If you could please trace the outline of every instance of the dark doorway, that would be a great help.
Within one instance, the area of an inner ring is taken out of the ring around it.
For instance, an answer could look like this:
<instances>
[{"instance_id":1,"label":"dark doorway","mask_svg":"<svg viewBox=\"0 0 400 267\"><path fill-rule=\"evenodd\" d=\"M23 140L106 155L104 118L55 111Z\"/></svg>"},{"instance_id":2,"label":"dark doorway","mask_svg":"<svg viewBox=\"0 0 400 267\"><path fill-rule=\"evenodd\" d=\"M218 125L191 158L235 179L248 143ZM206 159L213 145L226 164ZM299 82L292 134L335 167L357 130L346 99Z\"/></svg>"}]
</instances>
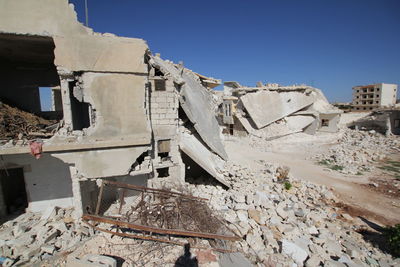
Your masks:
<instances>
[{"instance_id":1,"label":"dark doorway","mask_svg":"<svg viewBox=\"0 0 400 267\"><path fill-rule=\"evenodd\" d=\"M25 186L23 168L13 168L5 170L4 169L0 170L0 174L1 192L5 206L7 214L13 214L24 213L26 208L28 207L28 202L26 190Z\"/></svg>"}]
</instances>

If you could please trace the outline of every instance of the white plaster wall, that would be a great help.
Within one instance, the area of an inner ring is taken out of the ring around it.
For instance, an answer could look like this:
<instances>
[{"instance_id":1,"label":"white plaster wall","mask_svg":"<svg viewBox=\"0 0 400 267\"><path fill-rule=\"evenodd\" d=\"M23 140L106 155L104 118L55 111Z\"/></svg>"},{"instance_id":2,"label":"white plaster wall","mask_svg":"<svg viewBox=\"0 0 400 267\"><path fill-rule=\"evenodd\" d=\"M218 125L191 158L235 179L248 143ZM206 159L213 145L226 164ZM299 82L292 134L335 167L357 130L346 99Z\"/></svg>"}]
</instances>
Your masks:
<instances>
[{"instance_id":1,"label":"white plaster wall","mask_svg":"<svg viewBox=\"0 0 400 267\"><path fill-rule=\"evenodd\" d=\"M42 211L50 206L69 207L73 205L72 198L72 182L69 170L69 166L60 160L48 154L43 154L41 158L37 159L29 154L20 154L16 155L3 155L3 158L5 166L22 167L24 168L24 177L29 203L28 210L33 212Z\"/></svg>"},{"instance_id":2,"label":"white plaster wall","mask_svg":"<svg viewBox=\"0 0 400 267\"><path fill-rule=\"evenodd\" d=\"M381 95L381 105L384 106L391 106L395 104L396 103L397 93L397 85L393 84L380 84L379 87L380 87Z\"/></svg>"},{"instance_id":3,"label":"white plaster wall","mask_svg":"<svg viewBox=\"0 0 400 267\"><path fill-rule=\"evenodd\" d=\"M116 176L124 175L128 173L131 166L142 153L150 148L146 146L131 147L100 150L92 150L76 152L69 152L54 154L54 156L64 161L74 165L79 173L86 178L98 178Z\"/></svg>"},{"instance_id":4,"label":"white plaster wall","mask_svg":"<svg viewBox=\"0 0 400 267\"><path fill-rule=\"evenodd\" d=\"M72 5L69 5L68 0L2 0L0 3L0 32L13 32L23 34L42 35L47 36L62 35L85 34L90 31L77 21L77 16Z\"/></svg>"}]
</instances>

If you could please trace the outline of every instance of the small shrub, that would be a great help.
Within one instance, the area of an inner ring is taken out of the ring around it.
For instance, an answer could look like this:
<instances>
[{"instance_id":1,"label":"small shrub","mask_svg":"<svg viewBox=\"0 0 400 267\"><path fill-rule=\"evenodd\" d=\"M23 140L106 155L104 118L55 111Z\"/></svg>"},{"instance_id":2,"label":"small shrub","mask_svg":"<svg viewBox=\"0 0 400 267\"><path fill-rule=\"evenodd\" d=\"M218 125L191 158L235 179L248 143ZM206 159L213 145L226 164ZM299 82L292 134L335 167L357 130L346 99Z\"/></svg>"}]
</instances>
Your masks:
<instances>
[{"instance_id":1,"label":"small shrub","mask_svg":"<svg viewBox=\"0 0 400 267\"><path fill-rule=\"evenodd\" d=\"M387 227L384 230L384 234L387 239L389 248L394 256L400 256L400 224L396 224L395 226Z\"/></svg>"},{"instance_id":2,"label":"small shrub","mask_svg":"<svg viewBox=\"0 0 400 267\"><path fill-rule=\"evenodd\" d=\"M400 162L396 161L388 161L386 162L392 165L392 166L400 168Z\"/></svg>"},{"instance_id":3,"label":"small shrub","mask_svg":"<svg viewBox=\"0 0 400 267\"><path fill-rule=\"evenodd\" d=\"M389 166L391 165L387 165L383 166L378 167L383 170L386 170L387 171L396 173L400 171L399 170L397 167Z\"/></svg>"},{"instance_id":4,"label":"small shrub","mask_svg":"<svg viewBox=\"0 0 400 267\"><path fill-rule=\"evenodd\" d=\"M284 184L284 188L287 190L290 190L292 188L292 184L290 182L286 181Z\"/></svg>"},{"instance_id":5,"label":"small shrub","mask_svg":"<svg viewBox=\"0 0 400 267\"><path fill-rule=\"evenodd\" d=\"M363 175L363 173L359 171L355 174L358 175Z\"/></svg>"},{"instance_id":6,"label":"small shrub","mask_svg":"<svg viewBox=\"0 0 400 267\"><path fill-rule=\"evenodd\" d=\"M337 165L333 165L329 167L331 169L337 171L339 171L343 170L343 166Z\"/></svg>"},{"instance_id":7,"label":"small shrub","mask_svg":"<svg viewBox=\"0 0 400 267\"><path fill-rule=\"evenodd\" d=\"M332 163L331 162L330 160L323 159L325 160L320 160L318 163L318 164L328 166Z\"/></svg>"}]
</instances>

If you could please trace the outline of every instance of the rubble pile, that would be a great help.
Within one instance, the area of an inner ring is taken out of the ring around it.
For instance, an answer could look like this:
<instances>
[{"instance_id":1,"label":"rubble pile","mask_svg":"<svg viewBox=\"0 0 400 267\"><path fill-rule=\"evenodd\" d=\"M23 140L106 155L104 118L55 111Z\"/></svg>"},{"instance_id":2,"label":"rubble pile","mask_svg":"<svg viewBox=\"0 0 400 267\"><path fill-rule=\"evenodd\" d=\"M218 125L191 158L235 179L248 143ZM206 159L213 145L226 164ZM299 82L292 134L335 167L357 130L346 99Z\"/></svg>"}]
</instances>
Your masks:
<instances>
[{"instance_id":1,"label":"rubble pile","mask_svg":"<svg viewBox=\"0 0 400 267\"><path fill-rule=\"evenodd\" d=\"M52 120L47 120L36 115L28 112L23 111L19 109L6 104L0 102L0 139L8 140L13 139L19 139L26 138L31 139L38 135L42 137L53 130L52 126L57 122Z\"/></svg>"},{"instance_id":2,"label":"rubble pile","mask_svg":"<svg viewBox=\"0 0 400 267\"><path fill-rule=\"evenodd\" d=\"M6 257L9 265L3 265L8 267L14 262L14 266L20 264L30 264L47 259L60 252L72 247L94 235L93 229L73 219L73 209L52 208L47 210L43 214L28 212L21 215L13 220L8 221L0 226L0 252L2 257Z\"/></svg>"},{"instance_id":3,"label":"rubble pile","mask_svg":"<svg viewBox=\"0 0 400 267\"><path fill-rule=\"evenodd\" d=\"M339 171L346 174L352 174L354 175L361 174L366 171L370 171L374 168L371 163L382 160L390 153L396 151L400 144L400 141L394 137L387 137L374 131L360 131L345 129L342 137L338 140L338 144L334 145L329 149L328 153L317 155L314 158L319 164L324 165L331 169Z\"/></svg>"},{"instance_id":4,"label":"rubble pile","mask_svg":"<svg viewBox=\"0 0 400 267\"><path fill-rule=\"evenodd\" d=\"M219 186L211 185L188 185L194 195L210 199L210 205L214 210L219 211L230 224L230 228L243 238L241 242L236 242L238 250L243 252L254 262L263 263L273 263L277 266L304 266L318 266L322 263L326 266L361 266L367 265L394 266L399 264L390 255L386 254L364 241L363 236L355 231L358 219L352 217L348 214L340 214L337 208L330 207L327 203L337 201L333 193L325 187L292 178L285 168L263 162L264 168L257 170L251 170L247 167L231 164L226 168L225 174L226 180L231 183L231 189L226 191Z\"/></svg>"}]
</instances>

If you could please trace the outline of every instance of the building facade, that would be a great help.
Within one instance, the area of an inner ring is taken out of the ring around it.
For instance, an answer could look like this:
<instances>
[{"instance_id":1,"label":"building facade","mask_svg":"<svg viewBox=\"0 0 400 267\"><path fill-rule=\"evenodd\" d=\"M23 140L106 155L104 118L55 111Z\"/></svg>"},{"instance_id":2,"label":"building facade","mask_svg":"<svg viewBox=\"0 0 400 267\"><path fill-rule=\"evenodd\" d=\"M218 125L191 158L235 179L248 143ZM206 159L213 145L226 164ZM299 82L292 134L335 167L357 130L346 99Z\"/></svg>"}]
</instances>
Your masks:
<instances>
[{"instance_id":1,"label":"building facade","mask_svg":"<svg viewBox=\"0 0 400 267\"><path fill-rule=\"evenodd\" d=\"M361 86L357 86L353 87L353 98L352 105L354 111L366 111L371 110L382 107L391 107L396 104L397 90L397 84L392 84L379 83L375 84Z\"/></svg>"}]
</instances>

